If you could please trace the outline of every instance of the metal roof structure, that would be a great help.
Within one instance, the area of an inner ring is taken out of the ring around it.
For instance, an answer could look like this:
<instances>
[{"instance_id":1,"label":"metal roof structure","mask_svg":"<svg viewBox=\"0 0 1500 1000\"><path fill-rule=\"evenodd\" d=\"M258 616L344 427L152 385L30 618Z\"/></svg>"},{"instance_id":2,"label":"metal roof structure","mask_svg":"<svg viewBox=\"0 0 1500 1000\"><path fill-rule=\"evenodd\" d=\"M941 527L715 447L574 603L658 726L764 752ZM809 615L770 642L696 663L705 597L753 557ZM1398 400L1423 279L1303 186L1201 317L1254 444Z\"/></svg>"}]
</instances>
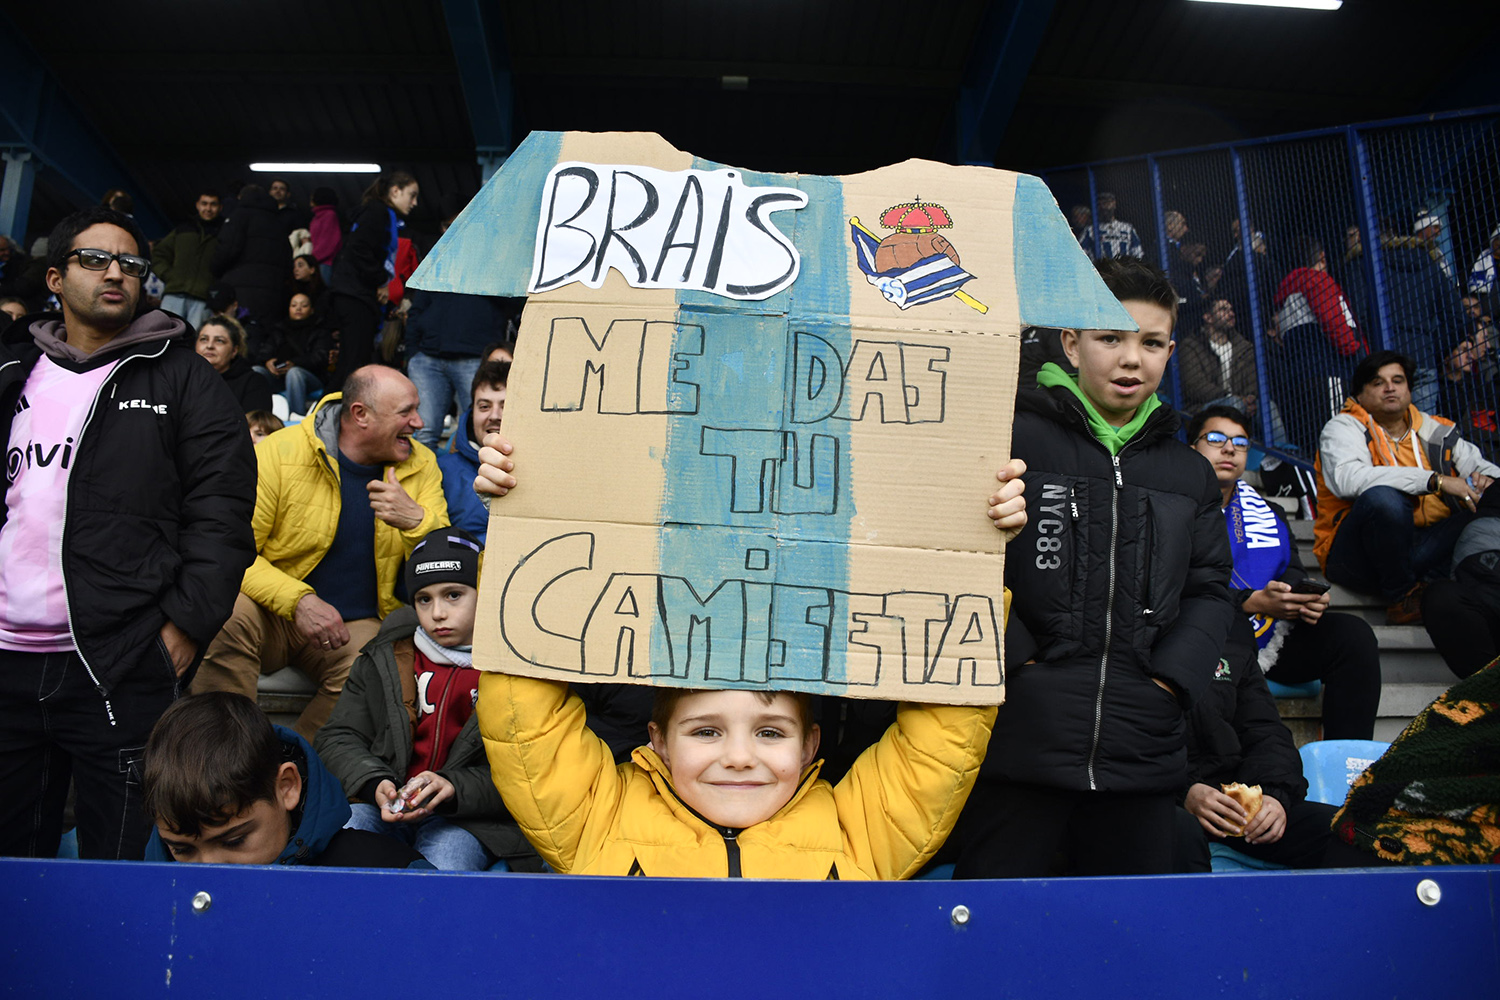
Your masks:
<instances>
[{"instance_id":1,"label":"metal roof structure","mask_svg":"<svg viewBox=\"0 0 1500 1000\"><path fill-rule=\"evenodd\" d=\"M252 160L365 160L412 171L424 191L411 228L429 234L473 195L485 174L531 129L650 130L705 158L760 169L844 174L915 156L1033 170L1062 163L1500 100L1489 59L1500 25L1500 5L1350 0L1337 12L1270 10L1168 0L937 0L919 7L890 0L581 0L566 5L499 0L282 0L207 5L189 0L151 0L132 9L11 5L0 17L0 58L10 80L0 91L0 146L11 165L0 198L0 232L28 211L27 235L43 235L62 215L117 185L131 192L148 234L186 216L198 190L269 178L247 171ZM290 178L298 202L326 183L350 206L368 177L300 175Z\"/></svg>"}]
</instances>

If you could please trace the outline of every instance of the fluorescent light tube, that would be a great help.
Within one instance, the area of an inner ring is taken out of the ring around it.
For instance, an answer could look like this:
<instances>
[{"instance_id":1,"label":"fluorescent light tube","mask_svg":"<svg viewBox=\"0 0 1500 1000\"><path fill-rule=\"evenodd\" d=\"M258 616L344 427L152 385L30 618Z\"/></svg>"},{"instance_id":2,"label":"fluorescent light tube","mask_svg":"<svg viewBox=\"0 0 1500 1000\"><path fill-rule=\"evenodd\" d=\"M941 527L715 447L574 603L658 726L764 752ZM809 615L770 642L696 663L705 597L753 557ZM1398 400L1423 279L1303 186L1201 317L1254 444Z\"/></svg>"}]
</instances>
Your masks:
<instances>
[{"instance_id":1,"label":"fluorescent light tube","mask_svg":"<svg viewBox=\"0 0 1500 1000\"><path fill-rule=\"evenodd\" d=\"M1208 3L1235 4L1239 5L1317 10L1336 10L1341 8L1343 0L1195 0L1195 2Z\"/></svg>"},{"instance_id":2,"label":"fluorescent light tube","mask_svg":"<svg viewBox=\"0 0 1500 1000\"><path fill-rule=\"evenodd\" d=\"M303 162L257 162L249 165L249 169L253 172L286 173L353 173L360 174L379 173L381 168L376 163Z\"/></svg>"}]
</instances>

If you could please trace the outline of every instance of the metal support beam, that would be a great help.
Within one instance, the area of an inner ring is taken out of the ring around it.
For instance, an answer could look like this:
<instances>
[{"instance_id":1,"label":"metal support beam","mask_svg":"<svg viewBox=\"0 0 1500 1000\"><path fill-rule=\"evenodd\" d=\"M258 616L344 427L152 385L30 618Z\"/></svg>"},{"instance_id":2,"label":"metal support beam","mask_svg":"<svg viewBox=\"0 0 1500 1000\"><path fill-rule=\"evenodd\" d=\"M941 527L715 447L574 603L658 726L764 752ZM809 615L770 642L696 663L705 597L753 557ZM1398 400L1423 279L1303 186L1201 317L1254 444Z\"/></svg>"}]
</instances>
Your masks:
<instances>
[{"instance_id":1,"label":"metal support beam","mask_svg":"<svg viewBox=\"0 0 1500 1000\"><path fill-rule=\"evenodd\" d=\"M1356 125L1345 128L1354 190L1357 196L1357 209L1361 230L1365 276L1374 295L1378 328L1375 336L1367 336L1367 345L1371 351L1390 346L1394 332L1392 304L1387 281L1387 271L1383 261L1384 249L1381 239L1380 213L1369 153L1362 130Z\"/></svg>"},{"instance_id":2,"label":"metal support beam","mask_svg":"<svg viewBox=\"0 0 1500 1000\"><path fill-rule=\"evenodd\" d=\"M495 0L444 0L443 6L454 57L457 64L474 137L477 157L486 178L498 168L495 157L502 159L513 149L513 95L510 58L500 6Z\"/></svg>"},{"instance_id":3,"label":"metal support beam","mask_svg":"<svg viewBox=\"0 0 1500 1000\"><path fill-rule=\"evenodd\" d=\"M1147 156L1147 165L1152 187L1152 200L1158 236L1157 243L1160 267L1163 274L1170 274L1170 252L1164 227L1164 193L1159 160L1153 156ZM1184 400L1181 385L1180 365L1176 356L1170 360L1167 374L1171 387L1172 404L1181 410ZM1094 210L1097 214L1097 197L1092 166L1090 170L1091 194L1095 199ZM1096 246L1099 241L1100 231L1096 217Z\"/></svg>"},{"instance_id":4,"label":"metal support beam","mask_svg":"<svg viewBox=\"0 0 1500 1000\"><path fill-rule=\"evenodd\" d=\"M1236 217L1240 223L1240 250L1245 270L1253 349L1255 356L1261 441L1279 446L1273 425L1269 376L1269 360L1267 356L1264 332L1270 325L1262 314L1262 303L1260 283L1263 278L1274 280L1273 276L1259 274L1254 251L1254 232L1245 170L1241 149L1231 146L1230 151L1236 198Z\"/></svg>"},{"instance_id":5,"label":"metal support beam","mask_svg":"<svg viewBox=\"0 0 1500 1000\"><path fill-rule=\"evenodd\" d=\"M8 236L19 244L24 245L36 170L36 160L27 149L5 149L0 155L4 162L4 174L0 186L0 235Z\"/></svg>"},{"instance_id":6,"label":"metal support beam","mask_svg":"<svg viewBox=\"0 0 1500 1000\"><path fill-rule=\"evenodd\" d=\"M955 156L958 163L991 165L1054 10L1056 0L1005 0L990 5L981 23L960 88L955 111Z\"/></svg>"},{"instance_id":7,"label":"metal support beam","mask_svg":"<svg viewBox=\"0 0 1500 1000\"><path fill-rule=\"evenodd\" d=\"M149 235L164 233L169 227L167 219L142 187L134 179L124 161L62 89L41 56L32 49L11 20L0 13L0 64L7 68L7 85L0 88L0 144L22 148L32 155L30 171L46 169L50 183L65 190L81 205L97 202L107 190L119 186L134 198L136 218ZM18 205L18 213L30 210L30 187L27 183L25 206ZM7 163L6 191L10 183Z\"/></svg>"}]
</instances>

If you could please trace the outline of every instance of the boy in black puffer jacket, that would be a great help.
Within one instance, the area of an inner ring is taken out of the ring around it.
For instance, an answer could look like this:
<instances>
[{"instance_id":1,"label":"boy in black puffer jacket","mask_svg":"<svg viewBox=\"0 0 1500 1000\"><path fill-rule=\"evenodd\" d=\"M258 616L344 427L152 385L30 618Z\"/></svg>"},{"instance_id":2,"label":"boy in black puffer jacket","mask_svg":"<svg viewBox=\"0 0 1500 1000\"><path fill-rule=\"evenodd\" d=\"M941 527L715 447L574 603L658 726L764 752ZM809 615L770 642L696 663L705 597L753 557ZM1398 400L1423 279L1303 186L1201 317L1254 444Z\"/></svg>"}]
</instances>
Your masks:
<instances>
[{"instance_id":1,"label":"boy in black puffer jacket","mask_svg":"<svg viewBox=\"0 0 1500 1000\"><path fill-rule=\"evenodd\" d=\"M1171 872L1175 797L1186 784L1184 714L1209 685L1234 613L1227 592L1232 560L1211 465L1176 439L1178 417L1154 396L1172 350L1177 296L1162 273L1134 257L1099 261L1100 274L1140 327L1139 332L1063 331L1062 347L1080 372L1072 377L1051 363L1041 367L1037 389L1018 393L1012 452L1027 463L1026 492L1033 515L1020 536L1008 546L1005 582L1014 595L1006 641L1007 690L981 776L954 833L958 877L1024 877L1048 875L1057 852L1065 854L1067 872L1089 875Z\"/></svg>"}]
</instances>

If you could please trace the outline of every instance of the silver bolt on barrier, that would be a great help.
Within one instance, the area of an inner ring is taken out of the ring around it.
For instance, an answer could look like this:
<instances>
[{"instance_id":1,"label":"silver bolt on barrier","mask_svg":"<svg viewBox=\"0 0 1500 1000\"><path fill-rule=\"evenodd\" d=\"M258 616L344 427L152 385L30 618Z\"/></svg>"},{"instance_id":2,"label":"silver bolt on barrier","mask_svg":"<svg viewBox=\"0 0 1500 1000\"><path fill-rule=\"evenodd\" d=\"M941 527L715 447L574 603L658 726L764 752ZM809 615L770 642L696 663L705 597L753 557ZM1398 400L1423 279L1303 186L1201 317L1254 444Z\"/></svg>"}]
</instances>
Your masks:
<instances>
[{"instance_id":1,"label":"silver bolt on barrier","mask_svg":"<svg viewBox=\"0 0 1500 1000\"><path fill-rule=\"evenodd\" d=\"M192 900L192 908L195 913L202 913L207 911L212 905L212 897L207 891L199 891L194 896Z\"/></svg>"},{"instance_id":2,"label":"silver bolt on barrier","mask_svg":"<svg viewBox=\"0 0 1500 1000\"><path fill-rule=\"evenodd\" d=\"M951 913L951 920L954 925L958 926L962 926L968 923L970 918L970 909L966 906L961 904L954 907Z\"/></svg>"},{"instance_id":3,"label":"silver bolt on barrier","mask_svg":"<svg viewBox=\"0 0 1500 1000\"><path fill-rule=\"evenodd\" d=\"M1420 902L1427 906L1435 906L1440 902L1442 893L1439 885L1433 879L1422 879L1416 887L1416 893Z\"/></svg>"}]
</instances>

